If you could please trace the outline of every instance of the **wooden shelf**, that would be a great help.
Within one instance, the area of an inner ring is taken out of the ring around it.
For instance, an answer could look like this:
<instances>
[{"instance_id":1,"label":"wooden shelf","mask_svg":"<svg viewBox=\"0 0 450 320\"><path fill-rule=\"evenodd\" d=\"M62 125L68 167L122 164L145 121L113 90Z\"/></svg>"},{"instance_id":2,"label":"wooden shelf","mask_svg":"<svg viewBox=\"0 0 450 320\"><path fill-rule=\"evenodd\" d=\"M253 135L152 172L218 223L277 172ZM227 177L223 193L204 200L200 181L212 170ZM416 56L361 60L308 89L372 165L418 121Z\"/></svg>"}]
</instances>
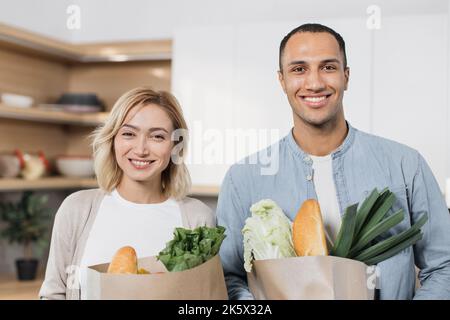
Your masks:
<instances>
[{"instance_id":1,"label":"wooden shelf","mask_svg":"<svg viewBox=\"0 0 450 320\"><path fill-rule=\"evenodd\" d=\"M88 126L96 126L103 123L108 115L108 112L84 113L83 114L60 111L48 110L35 107L25 108L20 108L8 106L0 103L0 117L3 118L32 121L48 123L81 125Z\"/></svg>"},{"instance_id":2,"label":"wooden shelf","mask_svg":"<svg viewBox=\"0 0 450 320\"><path fill-rule=\"evenodd\" d=\"M167 60L171 60L172 46L172 41L168 39L140 41L135 41L104 43L76 44L58 40L19 28L0 23L0 45L16 50L50 57L73 63L102 62L144 61Z\"/></svg>"},{"instance_id":3,"label":"wooden shelf","mask_svg":"<svg viewBox=\"0 0 450 320\"><path fill-rule=\"evenodd\" d=\"M47 177L36 180L28 180L17 178L10 179L8 178L4 178L0 179L0 191L15 191L32 190L55 189L87 188L95 188L97 185L96 180L92 178L80 178L58 177Z\"/></svg>"},{"instance_id":4,"label":"wooden shelf","mask_svg":"<svg viewBox=\"0 0 450 320\"><path fill-rule=\"evenodd\" d=\"M13 191L33 190L60 189L81 189L94 188L98 187L96 180L93 178L73 178L57 176L53 177L47 177L36 180L28 180L17 178L10 179L8 178L0 178L0 192ZM193 186L189 195L202 196L215 197L218 195L220 187L216 186Z\"/></svg>"}]
</instances>

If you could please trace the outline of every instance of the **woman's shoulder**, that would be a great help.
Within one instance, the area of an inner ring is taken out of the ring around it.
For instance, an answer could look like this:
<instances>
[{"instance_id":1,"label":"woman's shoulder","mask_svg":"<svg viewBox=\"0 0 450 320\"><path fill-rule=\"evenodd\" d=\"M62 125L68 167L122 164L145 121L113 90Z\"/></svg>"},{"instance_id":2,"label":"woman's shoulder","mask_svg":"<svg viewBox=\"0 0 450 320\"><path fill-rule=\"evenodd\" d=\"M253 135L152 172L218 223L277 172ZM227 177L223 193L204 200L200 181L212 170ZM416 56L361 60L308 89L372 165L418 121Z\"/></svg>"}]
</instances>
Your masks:
<instances>
[{"instance_id":1,"label":"woman's shoulder","mask_svg":"<svg viewBox=\"0 0 450 320\"><path fill-rule=\"evenodd\" d=\"M95 201L100 199L104 196L105 192L102 190L98 188L94 189L92 189L80 190L73 193L68 196L64 199L63 203L72 205L73 206L83 206L90 205Z\"/></svg>"},{"instance_id":2,"label":"woman's shoulder","mask_svg":"<svg viewBox=\"0 0 450 320\"><path fill-rule=\"evenodd\" d=\"M59 208L58 213L61 216L70 215L70 212L77 212L77 215L81 214L86 211L90 211L91 208L96 207L103 197L105 193L103 190L96 188L98 189L90 189L77 191L71 194L64 199Z\"/></svg>"}]
</instances>

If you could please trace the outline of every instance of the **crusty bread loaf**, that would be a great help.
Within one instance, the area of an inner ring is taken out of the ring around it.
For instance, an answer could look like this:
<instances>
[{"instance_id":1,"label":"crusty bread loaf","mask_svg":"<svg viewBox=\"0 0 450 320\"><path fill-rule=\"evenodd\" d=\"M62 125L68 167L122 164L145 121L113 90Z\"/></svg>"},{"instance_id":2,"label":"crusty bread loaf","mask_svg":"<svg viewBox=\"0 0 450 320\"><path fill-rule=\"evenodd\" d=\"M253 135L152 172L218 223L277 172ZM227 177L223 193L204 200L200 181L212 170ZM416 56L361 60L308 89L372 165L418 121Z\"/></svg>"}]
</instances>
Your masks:
<instances>
[{"instance_id":1,"label":"crusty bread loaf","mask_svg":"<svg viewBox=\"0 0 450 320\"><path fill-rule=\"evenodd\" d=\"M109 266L107 271L108 273L125 274L137 274L138 269L137 260L137 256L133 247L126 246L119 249L114 256Z\"/></svg>"},{"instance_id":2,"label":"crusty bread loaf","mask_svg":"<svg viewBox=\"0 0 450 320\"><path fill-rule=\"evenodd\" d=\"M294 248L298 256L309 256L328 255L325 232L322 219L319 203L314 199L307 199L302 205L298 212L293 224L293 240Z\"/></svg>"}]
</instances>

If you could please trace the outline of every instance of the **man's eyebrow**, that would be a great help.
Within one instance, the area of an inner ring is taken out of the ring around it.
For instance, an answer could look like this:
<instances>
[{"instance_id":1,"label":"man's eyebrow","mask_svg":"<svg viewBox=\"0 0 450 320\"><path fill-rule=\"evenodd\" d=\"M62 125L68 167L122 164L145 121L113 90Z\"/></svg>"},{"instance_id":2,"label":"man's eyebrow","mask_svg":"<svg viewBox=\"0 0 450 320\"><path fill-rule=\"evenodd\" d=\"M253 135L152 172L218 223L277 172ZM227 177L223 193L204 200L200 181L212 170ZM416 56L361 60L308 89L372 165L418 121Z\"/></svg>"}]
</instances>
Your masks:
<instances>
[{"instance_id":1,"label":"man's eyebrow","mask_svg":"<svg viewBox=\"0 0 450 320\"><path fill-rule=\"evenodd\" d=\"M341 63L338 59L334 58L331 58L327 59L320 61L321 64L326 63ZM290 61L289 65L297 65L306 64L304 65L310 64L307 61L301 60Z\"/></svg>"},{"instance_id":2,"label":"man's eyebrow","mask_svg":"<svg viewBox=\"0 0 450 320\"><path fill-rule=\"evenodd\" d=\"M168 133L167 129L160 127L153 127L148 130L150 132L152 132L160 130L165 131L167 133ZM137 127L129 124L125 124L121 127L127 127L133 129L137 131L139 131L141 130Z\"/></svg>"},{"instance_id":3,"label":"man's eyebrow","mask_svg":"<svg viewBox=\"0 0 450 320\"><path fill-rule=\"evenodd\" d=\"M335 58L329 58L331 59L326 59L320 62L323 63L334 63L332 62L340 64L341 62L341 61Z\"/></svg>"}]
</instances>

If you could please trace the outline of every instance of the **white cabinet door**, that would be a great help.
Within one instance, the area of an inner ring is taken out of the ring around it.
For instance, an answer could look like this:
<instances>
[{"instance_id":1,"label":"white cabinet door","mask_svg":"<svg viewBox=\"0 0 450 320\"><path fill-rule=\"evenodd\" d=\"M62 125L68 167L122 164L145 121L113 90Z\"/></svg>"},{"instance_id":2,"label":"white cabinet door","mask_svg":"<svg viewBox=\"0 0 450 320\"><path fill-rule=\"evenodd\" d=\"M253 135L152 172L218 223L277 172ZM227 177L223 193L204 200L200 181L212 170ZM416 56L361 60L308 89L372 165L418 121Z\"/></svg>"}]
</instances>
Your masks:
<instances>
[{"instance_id":1,"label":"white cabinet door","mask_svg":"<svg viewBox=\"0 0 450 320\"><path fill-rule=\"evenodd\" d=\"M381 29L375 31L374 96L373 129L375 134L401 142L416 149L426 158L443 191L446 176L447 156L447 129L449 125L447 115L448 111L447 98L448 93L447 66L448 62L447 49L447 24L445 15L429 15L431 16L383 17Z\"/></svg>"},{"instance_id":2,"label":"white cabinet door","mask_svg":"<svg viewBox=\"0 0 450 320\"><path fill-rule=\"evenodd\" d=\"M226 155L224 134L225 130L233 126L233 82L234 32L231 26L220 26L216 27L185 28L175 31L172 66L172 91L180 102L190 130L190 141L187 160L193 183L197 185L219 185L228 166L225 162Z\"/></svg>"}]
</instances>

